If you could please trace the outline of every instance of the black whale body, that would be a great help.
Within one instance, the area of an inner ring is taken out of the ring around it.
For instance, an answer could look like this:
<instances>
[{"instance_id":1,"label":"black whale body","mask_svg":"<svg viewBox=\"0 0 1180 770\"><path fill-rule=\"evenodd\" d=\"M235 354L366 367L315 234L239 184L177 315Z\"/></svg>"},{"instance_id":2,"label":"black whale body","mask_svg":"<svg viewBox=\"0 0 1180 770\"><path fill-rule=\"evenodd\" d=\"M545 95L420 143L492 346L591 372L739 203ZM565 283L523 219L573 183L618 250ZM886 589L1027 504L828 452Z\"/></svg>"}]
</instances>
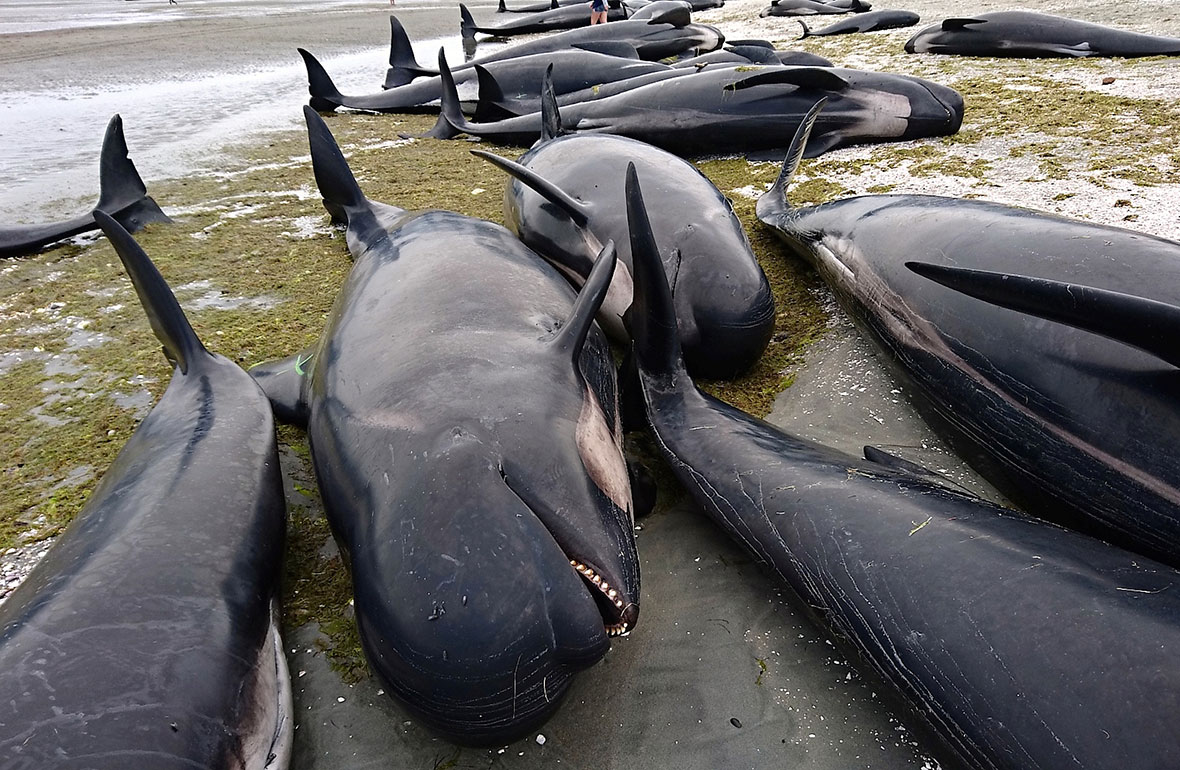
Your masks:
<instances>
[{"instance_id":1,"label":"black whale body","mask_svg":"<svg viewBox=\"0 0 1180 770\"><path fill-rule=\"evenodd\" d=\"M306 425L316 474L330 525L350 563L358 628L367 659L388 690L429 728L459 743L490 743L512 741L539 725L558 707L576 672L596 662L609 649L609 635L630 630L637 618L639 581L627 472L620 448L614 368L608 344L593 321L614 265L612 246L578 297L560 275L501 226L446 211L409 212L365 198L321 117L305 106L314 170L326 206L335 219L347 222L347 243L355 259L317 346L292 360L253 369L281 416Z\"/></svg>"},{"instance_id":2,"label":"black whale body","mask_svg":"<svg viewBox=\"0 0 1180 770\"><path fill-rule=\"evenodd\" d=\"M150 223L171 221L147 193L146 188L129 156L120 115L114 115L108 124L100 153L100 196L95 208L112 216L128 231L135 232ZM41 224L0 227L0 259L31 254L52 243L74 235L98 229L95 219L90 212L73 219Z\"/></svg>"},{"instance_id":3,"label":"black whale body","mask_svg":"<svg viewBox=\"0 0 1180 770\"><path fill-rule=\"evenodd\" d=\"M1180 565L1180 466L1173 453L1180 435L1180 371L1133 339L1153 327L1118 310L1074 311L1073 326L968 297L907 269L909 261L1009 275L1007 295L1020 294L1016 275L1050 280L1068 297L1071 284L1131 295L1131 305L1145 305L1156 323L1163 319L1150 302L1180 307L1180 243L1129 231L981 201L917 195L865 195L795 210L786 202L785 191L797 159L788 156L777 184L758 201L758 218L776 229L791 251L814 264L849 314L862 323L920 395L918 405L967 461L1018 504L1057 522L1082 529L1173 565ZM1137 347L1077 326L1086 321L1110 323ZM1165 345L1176 338L1176 322L1153 328ZM1047 311L1054 301L1052 292L1030 303Z\"/></svg>"},{"instance_id":4,"label":"black whale body","mask_svg":"<svg viewBox=\"0 0 1180 770\"><path fill-rule=\"evenodd\" d=\"M955 90L914 77L839 68L772 66L706 68L696 73L667 79L588 101L562 104L562 129L571 132L609 133L637 139L682 156L767 152L787 147L796 126L821 93L829 93L830 109L807 145L806 157L815 157L830 149L864 142L891 141L952 134L958 130L963 116L963 99ZM427 136L450 139L464 133L505 144L532 145L542 134L543 118L540 112L484 123L471 123L461 114L455 89L444 71L444 89L439 121ZM440 50L440 70L447 66ZM626 88L626 82L613 85Z\"/></svg>"},{"instance_id":5,"label":"black whale body","mask_svg":"<svg viewBox=\"0 0 1180 770\"><path fill-rule=\"evenodd\" d=\"M0 606L0 765L8 770L63 768L117 770L130 767L280 770L288 765L294 722L289 678L276 620L285 528L284 502L272 413L263 392L234 362L204 350L160 274L126 231L102 211L94 216L120 253L157 335L176 368L164 394L124 446L79 514L29 576Z\"/></svg>"},{"instance_id":6,"label":"black whale body","mask_svg":"<svg viewBox=\"0 0 1180 770\"><path fill-rule=\"evenodd\" d=\"M1094 539L947 489L923 478L799 439L697 390L682 366L670 297L636 186L629 186L636 296L630 315L642 399L656 444L681 483L710 518L781 579L838 635L848 639L882 676L897 688L968 766L990 770L1135 767L1164 770L1180 764L1180 734L1174 727L1180 702L1180 572Z\"/></svg>"},{"instance_id":7,"label":"black whale body","mask_svg":"<svg viewBox=\"0 0 1180 770\"><path fill-rule=\"evenodd\" d=\"M904 45L907 52L999 57L1083 57L1106 56L1131 57L1163 55L1180 55L1180 39L1146 34L1113 28L1098 24L1036 12L1015 10L984 13L973 17L948 19L920 30Z\"/></svg>"},{"instance_id":8,"label":"black whale body","mask_svg":"<svg viewBox=\"0 0 1180 770\"><path fill-rule=\"evenodd\" d=\"M612 241L619 245L615 278L602 311L606 330L625 340L622 318L633 297L626 213L617 194L629 163L640 168L654 197L651 207L662 244L662 255L667 273L674 276L674 293L682 347L692 372L714 380L734 377L753 366L764 351L774 330L775 310L771 289L729 201L695 166L656 147L621 136L577 134L549 137L533 147L515 163L487 153L477 152L514 176L505 190L505 223L527 245L584 281L600 243ZM582 223L595 240L587 244L576 222Z\"/></svg>"}]
</instances>

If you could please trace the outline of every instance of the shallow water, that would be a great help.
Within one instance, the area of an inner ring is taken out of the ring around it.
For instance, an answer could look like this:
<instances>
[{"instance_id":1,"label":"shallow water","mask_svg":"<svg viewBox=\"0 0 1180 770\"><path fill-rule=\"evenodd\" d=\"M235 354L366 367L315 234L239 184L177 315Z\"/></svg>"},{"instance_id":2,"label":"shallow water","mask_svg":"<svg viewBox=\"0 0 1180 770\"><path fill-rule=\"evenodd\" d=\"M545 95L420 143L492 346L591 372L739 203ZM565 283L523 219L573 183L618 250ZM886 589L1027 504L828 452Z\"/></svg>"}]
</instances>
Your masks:
<instances>
[{"instance_id":1,"label":"shallow water","mask_svg":"<svg viewBox=\"0 0 1180 770\"><path fill-rule=\"evenodd\" d=\"M419 61L433 62L441 45L453 62L462 60L457 8L440 0L400 0L395 8L384 2L357 3L353 0L179 0L176 6L164 0L5 0L0 3L0 189L0 225L43 221L80 214L97 199L99 151L105 126L113 114L121 114L131 156L151 191L151 180L222 170L226 164L218 152L229 143L299 125L307 98L306 72L295 48L304 46L318 56L345 93L368 93L380 90L388 59L390 11L394 11L410 33Z\"/></svg>"}]
</instances>

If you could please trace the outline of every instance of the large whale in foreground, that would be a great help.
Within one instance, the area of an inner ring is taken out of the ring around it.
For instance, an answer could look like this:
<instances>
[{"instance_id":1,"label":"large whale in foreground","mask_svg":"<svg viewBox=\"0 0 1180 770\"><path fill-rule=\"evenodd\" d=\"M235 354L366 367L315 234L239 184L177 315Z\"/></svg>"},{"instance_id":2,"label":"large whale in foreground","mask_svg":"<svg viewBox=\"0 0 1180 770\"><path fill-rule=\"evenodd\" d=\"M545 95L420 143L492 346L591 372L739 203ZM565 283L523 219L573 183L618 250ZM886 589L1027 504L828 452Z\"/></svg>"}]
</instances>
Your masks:
<instances>
[{"instance_id":1,"label":"large whale in foreground","mask_svg":"<svg viewBox=\"0 0 1180 770\"><path fill-rule=\"evenodd\" d=\"M136 232L149 223L171 221L147 193L146 188L129 156L120 116L116 114L109 122L105 133L100 156L100 197L94 208L113 216L127 231ZM94 216L88 213L73 219L41 224L0 227L0 258L16 257L31 254L50 244L71 236L98 229Z\"/></svg>"},{"instance_id":2,"label":"large whale in foreground","mask_svg":"<svg viewBox=\"0 0 1180 770\"><path fill-rule=\"evenodd\" d=\"M920 30L904 44L906 52L998 57L1132 57L1166 55L1180 55L1180 39L1117 29L1094 23L1029 11L1016 10L984 13L972 17L948 19Z\"/></svg>"},{"instance_id":3,"label":"large whale in foreground","mask_svg":"<svg viewBox=\"0 0 1180 770\"><path fill-rule=\"evenodd\" d=\"M277 770L287 767L294 725L289 678L276 620L286 520L272 412L259 386L233 362L205 350L161 276L127 232L111 217L96 211L94 215L121 257L174 370L166 391L125 445L77 517L33 571L0 608L0 765L8 770L61 768L119 770L131 767Z\"/></svg>"},{"instance_id":4,"label":"large whale in foreground","mask_svg":"<svg viewBox=\"0 0 1180 770\"><path fill-rule=\"evenodd\" d=\"M641 394L655 442L673 472L704 512L757 559L770 567L837 636L848 640L881 675L896 687L968 766L990 770L1105 770L1118 767L1158 770L1180 767L1180 734L1174 722L1180 707L1180 572L1088 537L947 489L918 476L799 439L697 390L684 369L676 335L674 310L634 175L627 191L632 228L636 297L630 316Z\"/></svg>"},{"instance_id":5,"label":"large whale in foreground","mask_svg":"<svg viewBox=\"0 0 1180 770\"><path fill-rule=\"evenodd\" d=\"M1174 565L1180 565L1180 466L1174 454L1180 439L1180 356L1180 243L1134 232L981 201L917 195L865 195L805 208L792 208L785 195L799 158L789 153L777 183L757 201L758 218L776 229L791 251L814 264L846 310L863 325L916 389L919 407L962 456L999 489L1027 509Z\"/></svg>"},{"instance_id":6,"label":"large whale in foreground","mask_svg":"<svg viewBox=\"0 0 1180 770\"><path fill-rule=\"evenodd\" d=\"M638 615L639 577L628 472L622 455L614 365L606 339L593 320L609 283L615 252L610 244L580 294L552 267L500 226L447 211L410 212L366 199L324 122L310 107L305 107L313 167L325 206L337 221L347 222L346 241L355 260L317 344L304 355L253 369L281 417L306 425L315 471L330 524L350 564L359 634L371 667L389 690L428 727L459 743L492 743L512 741L540 724L556 710L576 673L598 661L609 648L609 636L632 630Z\"/></svg>"}]
</instances>

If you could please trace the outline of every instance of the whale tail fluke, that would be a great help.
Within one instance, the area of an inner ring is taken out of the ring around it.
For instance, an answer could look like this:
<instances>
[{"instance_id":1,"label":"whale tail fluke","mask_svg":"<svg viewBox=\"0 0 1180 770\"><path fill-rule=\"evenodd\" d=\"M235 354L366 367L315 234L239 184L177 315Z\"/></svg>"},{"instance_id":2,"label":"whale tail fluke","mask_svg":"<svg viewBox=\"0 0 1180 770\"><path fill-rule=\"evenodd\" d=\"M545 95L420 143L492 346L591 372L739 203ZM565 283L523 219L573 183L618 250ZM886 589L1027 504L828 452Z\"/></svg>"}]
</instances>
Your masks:
<instances>
[{"instance_id":1,"label":"whale tail fluke","mask_svg":"<svg viewBox=\"0 0 1180 770\"><path fill-rule=\"evenodd\" d=\"M444 49L440 47L438 57L441 82L440 105L440 113L435 125L431 129L420 136L425 137L443 139L452 139L463 133L468 122L462 113L457 88L452 74L446 62Z\"/></svg>"},{"instance_id":2,"label":"whale tail fluke","mask_svg":"<svg viewBox=\"0 0 1180 770\"><path fill-rule=\"evenodd\" d=\"M166 357L184 374L210 356L193 329L168 285L148 256L124 227L107 213L97 209L93 213L95 220L112 244L124 265L148 318L152 330L163 346Z\"/></svg>"},{"instance_id":3,"label":"whale tail fluke","mask_svg":"<svg viewBox=\"0 0 1180 770\"><path fill-rule=\"evenodd\" d=\"M1067 325L1112 339L1150 354L1175 367L1180 367L1180 307L1159 301L1098 288L1033 277L937 265L913 261L904 263L911 271L954 290L997 306Z\"/></svg>"},{"instance_id":4,"label":"whale tail fluke","mask_svg":"<svg viewBox=\"0 0 1180 770\"><path fill-rule=\"evenodd\" d=\"M626 174L625 195L631 247L634 296L632 304L625 314L625 321L632 337L632 361L645 381L655 379L670 383L678 379L687 381L673 300L660 253L653 235L634 164L629 162Z\"/></svg>"},{"instance_id":5,"label":"whale tail fluke","mask_svg":"<svg viewBox=\"0 0 1180 770\"><path fill-rule=\"evenodd\" d=\"M110 119L104 137L100 157L100 196L95 208L112 216L129 232L136 232L148 223L172 221L147 194L146 187L130 157L123 130L121 116L117 114Z\"/></svg>"},{"instance_id":6,"label":"whale tail fluke","mask_svg":"<svg viewBox=\"0 0 1180 770\"><path fill-rule=\"evenodd\" d=\"M772 187L757 200L756 213L760 220L768 223L776 216L791 210L786 194L791 179L794 175L804 155L808 139L817 118L826 103L826 97L818 101L808 112L796 130L783 162L781 171Z\"/></svg>"},{"instance_id":7,"label":"whale tail fluke","mask_svg":"<svg viewBox=\"0 0 1180 770\"><path fill-rule=\"evenodd\" d=\"M391 32L391 40L389 60L389 64L383 88L388 89L408 84L417 77L431 77L437 75L436 71L421 66L416 60L410 39L402 24L395 16L390 16Z\"/></svg>"},{"instance_id":8,"label":"whale tail fluke","mask_svg":"<svg viewBox=\"0 0 1180 770\"><path fill-rule=\"evenodd\" d=\"M339 92L331 78L320 62L309 52L302 48L297 48L299 53L303 59L308 73L309 91L310 96L309 105L318 112L331 112L341 105L344 96Z\"/></svg>"}]
</instances>

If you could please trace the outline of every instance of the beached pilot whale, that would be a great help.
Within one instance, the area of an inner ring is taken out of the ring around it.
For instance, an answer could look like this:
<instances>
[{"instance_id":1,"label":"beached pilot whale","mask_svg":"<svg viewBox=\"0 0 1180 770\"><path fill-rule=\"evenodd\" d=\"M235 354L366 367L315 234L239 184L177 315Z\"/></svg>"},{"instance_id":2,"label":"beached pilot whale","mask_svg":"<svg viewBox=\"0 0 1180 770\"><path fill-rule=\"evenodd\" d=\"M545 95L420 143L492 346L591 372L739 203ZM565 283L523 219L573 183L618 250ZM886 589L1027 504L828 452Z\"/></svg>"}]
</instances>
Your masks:
<instances>
[{"instance_id":1,"label":"beached pilot whale","mask_svg":"<svg viewBox=\"0 0 1180 770\"><path fill-rule=\"evenodd\" d=\"M915 77L842 68L774 66L706 67L702 71L579 102L561 103L563 126L570 132L609 133L638 139L683 157L737 153L760 156L788 147L795 128L820 95L829 94L830 109L805 148L809 158L835 148L860 143L894 141L953 134L959 129L963 115L963 98L953 89ZM425 136L449 139L465 134L506 144L529 146L540 138L544 121L540 111L491 122L468 121L461 112L457 94L440 48L439 60L444 85L439 120Z\"/></svg>"},{"instance_id":2,"label":"beached pilot whale","mask_svg":"<svg viewBox=\"0 0 1180 770\"><path fill-rule=\"evenodd\" d=\"M1180 322L1180 243L1135 232L982 201L919 195L864 195L796 210L784 195L799 158L790 154L775 185L757 201L758 218L776 229L791 251L813 263L849 314L858 319L916 389L919 407L962 456L1010 498L1027 509L1174 565L1180 565L1180 465L1173 454L1180 439L1180 370L1174 353ZM1100 291L1096 301L1085 301L1080 286ZM988 271L999 275L977 275L963 269Z\"/></svg>"},{"instance_id":3,"label":"beached pilot whale","mask_svg":"<svg viewBox=\"0 0 1180 770\"><path fill-rule=\"evenodd\" d=\"M860 0L856 0L825 2L821 0L771 0L771 5L760 12L759 17L789 16L838 15L842 14L867 12L872 8L871 4Z\"/></svg>"},{"instance_id":4,"label":"beached pilot whale","mask_svg":"<svg viewBox=\"0 0 1180 770\"><path fill-rule=\"evenodd\" d=\"M317 345L298 357L253 369L280 415L306 426L317 478L330 524L351 566L359 635L371 666L392 693L428 727L459 743L490 743L512 741L540 724L557 708L575 673L598 661L609 647L609 637L633 629L638 613L639 578L629 479L621 448L614 364L607 341L593 320L609 285L614 249L609 243L579 295L557 271L499 225L445 211L410 212L365 198L322 118L305 106L315 176L329 213L347 224L347 244L355 260Z\"/></svg>"},{"instance_id":5,"label":"beached pilot whale","mask_svg":"<svg viewBox=\"0 0 1180 770\"><path fill-rule=\"evenodd\" d=\"M1180 39L1128 31L1068 18L1028 11L1015 10L983 13L973 17L948 19L920 30L905 45L906 52L998 57L1131 57L1165 55L1180 55Z\"/></svg>"},{"instance_id":6,"label":"beached pilot whale","mask_svg":"<svg viewBox=\"0 0 1180 770\"><path fill-rule=\"evenodd\" d=\"M1132 768L1163 770L1180 766L1180 732L1174 728L1180 693L1180 572L1094 539L948 489L900 469L889 455L881 465L797 438L697 390L684 369L675 332L675 315L634 175L626 193L632 218L636 297L631 310L633 349L648 421L662 455L694 500L718 525L794 590L804 604L902 693L969 767L991 770L1036 770Z\"/></svg>"},{"instance_id":7,"label":"beached pilot whale","mask_svg":"<svg viewBox=\"0 0 1180 770\"><path fill-rule=\"evenodd\" d=\"M770 287L728 199L693 164L651 145L624 137L602 134L562 134L557 106L548 89L542 140L515 162L483 151L473 151L513 176L505 191L505 223L524 243L552 261L576 282L584 281L603 242L617 243L619 264L599 317L609 334L626 341L622 318L632 299L631 260L625 207L617 194L629 163L641 169L650 188L659 194L653 204L665 268L671 278L681 342L689 367L698 376L714 379L735 377L754 364L766 348L775 327L775 307Z\"/></svg>"},{"instance_id":8,"label":"beached pilot whale","mask_svg":"<svg viewBox=\"0 0 1180 770\"><path fill-rule=\"evenodd\" d=\"M841 19L819 30L811 30L803 19L796 19L802 28L803 33L799 39L810 37L855 33L861 33L907 27L916 25L920 19L917 13L901 10L872 11Z\"/></svg>"},{"instance_id":9,"label":"beached pilot whale","mask_svg":"<svg viewBox=\"0 0 1180 770\"><path fill-rule=\"evenodd\" d=\"M201 768L277 770L288 766L293 726L290 682L276 621L286 522L272 412L261 389L237 364L205 350L158 271L126 231L112 218L97 210L94 216L118 252L175 371L165 392L125 445L81 511L33 571L0 608L0 766L7 768Z\"/></svg>"},{"instance_id":10,"label":"beached pilot whale","mask_svg":"<svg viewBox=\"0 0 1180 770\"><path fill-rule=\"evenodd\" d=\"M123 131L121 117L116 114L109 122L105 133L100 156L100 196L95 208L112 216L128 231L135 232L151 222L172 222L147 193L146 188L130 158ZM0 227L0 258L16 257L35 253L43 247L62 239L99 228L93 216L89 213L72 219L43 224Z\"/></svg>"}]
</instances>

